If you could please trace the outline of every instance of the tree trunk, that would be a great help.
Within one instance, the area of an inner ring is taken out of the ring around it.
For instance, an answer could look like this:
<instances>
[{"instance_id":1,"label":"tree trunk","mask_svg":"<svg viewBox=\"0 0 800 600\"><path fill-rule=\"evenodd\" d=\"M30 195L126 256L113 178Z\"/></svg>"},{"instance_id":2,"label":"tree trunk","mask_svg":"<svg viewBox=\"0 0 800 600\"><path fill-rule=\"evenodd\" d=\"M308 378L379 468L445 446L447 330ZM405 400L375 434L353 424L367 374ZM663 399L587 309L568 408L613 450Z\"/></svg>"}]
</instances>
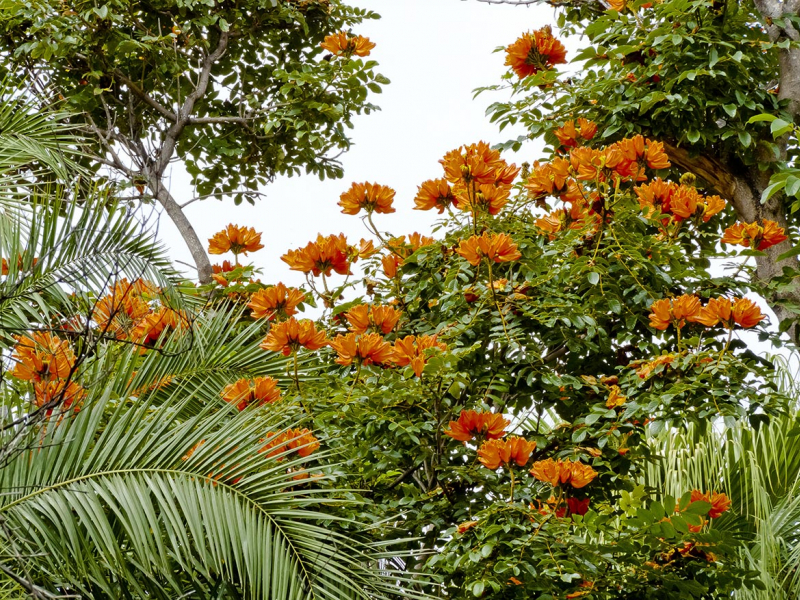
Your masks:
<instances>
[{"instance_id":1,"label":"tree trunk","mask_svg":"<svg viewBox=\"0 0 800 600\"><path fill-rule=\"evenodd\" d=\"M154 196L164 208L168 215L176 226L190 251L196 266L198 279L201 284L211 283L212 267L204 245L198 236L192 225L179 205L164 185L161 179L154 173L150 173L149 183Z\"/></svg>"}]
</instances>

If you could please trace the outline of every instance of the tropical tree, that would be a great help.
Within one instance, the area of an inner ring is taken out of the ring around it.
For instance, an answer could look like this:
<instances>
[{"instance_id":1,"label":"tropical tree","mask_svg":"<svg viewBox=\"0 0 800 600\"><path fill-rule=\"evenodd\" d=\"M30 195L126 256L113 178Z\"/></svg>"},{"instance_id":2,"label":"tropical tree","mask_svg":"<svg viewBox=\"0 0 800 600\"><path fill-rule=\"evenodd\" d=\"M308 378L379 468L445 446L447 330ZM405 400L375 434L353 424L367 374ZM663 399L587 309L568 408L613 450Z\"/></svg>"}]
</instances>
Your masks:
<instances>
[{"instance_id":1,"label":"tropical tree","mask_svg":"<svg viewBox=\"0 0 800 600\"><path fill-rule=\"evenodd\" d=\"M528 136L507 143L518 148L526 137L543 137L551 154L563 147L556 131L582 117L596 122L607 143L639 133L663 143L675 169L696 175L701 186L729 201L740 221L759 224L768 219L783 227L796 227L800 206L800 180L797 162L797 124L800 111L800 20L797 2L762 0L751 2L664 1L660 2L613 0L606 2L559 2L557 21L564 34L581 35L585 41L571 60L570 74L559 75L554 69L538 70L532 77L509 71L503 84L486 89L508 88L512 97L489 106L490 118L501 126L520 124L528 130ZM756 267L753 274L761 281L761 291L785 328L793 328L800 306L797 252L788 242L754 253ZM532 66L540 60L535 52L508 59ZM532 4L536 2L508 0L509 4Z\"/></svg>"},{"instance_id":2,"label":"tropical tree","mask_svg":"<svg viewBox=\"0 0 800 600\"><path fill-rule=\"evenodd\" d=\"M192 254L201 282L211 281L211 263L183 208L194 200L232 196L236 203L257 198L259 188L277 176L299 174L303 170L323 178L342 176L338 156L350 146L347 134L353 115L376 108L366 101L369 90L377 93L388 80L373 71L377 63L362 60L375 44L348 31L362 20L377 17L373 13L328 0L221 3L207 2L116 0L103 4L3 0L0 4L0 49L3 73L26 74L41 105L64 102L84 126L94 169L104 165L131 187L134 200L159 202L177 227ZM169 190L168 167L177 157L190 174L197 195L181 205Z\"/></svg>"}]
</instances>

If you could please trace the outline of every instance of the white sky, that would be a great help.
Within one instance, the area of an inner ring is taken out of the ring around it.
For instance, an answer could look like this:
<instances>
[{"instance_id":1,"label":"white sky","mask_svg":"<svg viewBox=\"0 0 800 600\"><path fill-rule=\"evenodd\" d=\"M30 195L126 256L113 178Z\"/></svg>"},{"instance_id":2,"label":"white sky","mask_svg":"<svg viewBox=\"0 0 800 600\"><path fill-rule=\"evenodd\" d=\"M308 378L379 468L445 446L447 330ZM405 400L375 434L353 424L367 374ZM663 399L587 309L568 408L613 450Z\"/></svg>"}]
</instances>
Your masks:
<instances>
[{"instance_id":1,"label":"white sky","mask_svg":"<svg viewBox=\"0 0 800 600\"><path fill-rule=\"evenodd\" d=\"M264 249L248 257L264 271L260 278L266 283L303 284L303 275L289 270L279 257L289 249L304 245L319 234L343 233L353 242L369 235L358 216L343 215L336 203L353 181L369 181L389 185L397 191L395 200L396 214L374 216L377 226L396 235L418 232L429 233L438 213L411 210L419 183L442 175L438 161L446 152L461 145L482 140L497 144L513 137L508 129L501 133L483 114L492 99L487 94L472 100L472 89L497 83L506 69L504 53L493 54L494 48L512 43L523 32L555 21L552 8L489 5L473 0L351 0L352 4L378 12L384 18L364 23L353 32L365 35L377 44L370 57L381 63L377 70L392 80L382 94L369 98L383 110L370 115L357 117L352 132L354 147L342 157L345 179L320 181L314 176L281 178L262 190L269 196L256 201L255 206L211 199L194 203L186 208L187 215L204 241L229 223L251 226L263 232ZM160 221L160 237L169 245L173 258L192 264L186 247L166 214ZM181 204L194 196L187 176L176 164L171 173L170 191ZM539 145L532 143L518 156L505 155L511 162L537 159ZM214 263L230 257L211 257Z\"/></svg>"}]
</instances>

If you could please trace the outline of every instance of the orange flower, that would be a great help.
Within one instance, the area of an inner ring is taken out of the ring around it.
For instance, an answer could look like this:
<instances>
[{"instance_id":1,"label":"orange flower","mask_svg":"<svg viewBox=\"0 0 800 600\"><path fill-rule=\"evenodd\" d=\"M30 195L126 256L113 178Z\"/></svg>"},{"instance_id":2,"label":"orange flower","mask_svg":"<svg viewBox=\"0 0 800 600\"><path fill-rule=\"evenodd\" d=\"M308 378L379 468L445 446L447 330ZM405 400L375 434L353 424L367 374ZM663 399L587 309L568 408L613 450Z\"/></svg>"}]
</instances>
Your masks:
<instances>
[{"instance_id":1,"label":"orange flower","mask_svg":"<svg viewBox=\"0 0 800 600\"><path fill-rule=\"evenodd\" d=\"M555 193L560 193L566 187L570 169L570 162L565 158L554 158L551 162L542 164L535 162L525 187L530 195L534 198Z\"/></svg>"},{"instance_id":2,"label":"orange flower","mask_svg":"<svg viewBox=\"0 0 800 600\"><path fill-rule=\"evenodd\" d=\"M671 165L669 158L664 149L663 143L646 139L644 157L649 168L655 170L660 170L669 168Z\"/></svg>"},{"instance_id":3,"label":"orange flower","mask_svg":"<svg viewBox=\"0 0 800 600\"><path fill-rule=\"evenodd\" d=\"M335 55L341 55L348 56L355 55L361 57L369 56L371 50L377 45L370 41L369 38L360 35L350 37L346 32L340 31L340 32L326 36L319 46Z\"/></svg>"},{"instance_id":4,"label":"orange flower","mask_svg":"<svg viewBox=\"0 0 800 600\"><path fill-rule=\"evenodd\" d=\"M642 379L647 379L660 365L670 365L675 360L676 356L672 354L668 354L659 356L651 361L638 361L632 362L629 366L636 368L636 374Z\"/></svg>"},{"instance_id":5,"label":"orange flower","mask_svg":"<svg viewBox=\"0 0 800 600\"><path fill-rule=\"evenodd\" d=\"M713 519L719 517L730 509L731 501L725 493L707 492L702 492L699 490L692 490L691 495L691 502L700 501L708 502L712 505L709 510L708 517Z\"/></svg>"},{"instance_id":6,"label":"orange flower","mask_svg":"<svg viewBox=\"0 0 800 600\"><path fill-rule=\"evenodd\" d=\"M247 306L252 310L251 317L255 319L266 318L271 321L277 316L282 318L289 317L297 313L297 307L305 298L305 292L295 288L287 288L282 282L277 285L257 291L252 296Z\"/></svg>"},{"instance_id":7,"label":"orange flower","mask_svg":"<svg viewBox=\"0 0 800 600\"><path fill-rule=\"evenodd\" d=\"M664 214L670 214L672 198L679 186L673 182L662 180L658 178L649 183L641 185L634 188L636 194L641 208L647 217L652 216L652 213L655 209Z\"/></svg>"},{"instance_id":8,"label":"orange flower","mask_svg":"<svg viewBox=\"0 0 800 600\"><path fill-rule=\"evenodd\" d=\"M87 392L83 387L71 381L67 382L63 380L56 380L52 381L39 381L34 384L34 404L39 408L48 407L45 412L49 416L56 406L64 410L73 408L77 411L81 402L85 397Z\"/></svg>"},{"instance_id":9,"label":"orange flower","mask_svg":"<svg viewBox=\"0 0 800 600\"><path fill-rule=\"evenodd\" d=\"M561 145L568 147L577 147L580 143L579 137L587 141L592 139L596 133L597 127L595 123L582 117L578 119L578 127L577 129L574 121L570 120L566 121L564 125L553 132Z\"/></svg>"},{"instance_id":10,"label":"orange flower","mask_svg":"<svg viewBox=\"0 0 800 600\"><path fill-rule=\"evenodd\" d=\"M538 461L533 464L530 474L539 480L550 484L554 486L564 485L568 484L577 489L583 488L597 476L597 472L589 465L585 465L579 461L545 459L547 460Z\"/></svg>"},{"instance_id":11,"label":"orange flower","mask_svg":"<svg viewBox=\"0 0 800 600\"><path fill-rule=\"evenodd\" d=\"M33 333L13 337L17 341L11 359L17 362L10 374L16 378L36 382L45 382L55 379L65 379L70 375L75 363L75 356L67 341L47 332L34 331Z\"/></svg>"},{"instance_id":12,"label":"orange flower","mask_svg":"<svg viewBox=\"0 0 800 600\"><path fill-rule=\"evenodd\" d=\"M425 365L427 361L427 351L433 348L437 348L443 351L447 349L446 344L437 341L435 336L413 336L409 335L404 338L396 340L394 347L394 360L397 365L401 367L410 365L417 377L421 377Z\"/></svg>"},{"instance_id":13,"label":"orange flower","mask_svg":"<svg viewBox=\"0 0 800 600\"><path fill-rule=\"evenodd\" d=\"M149 304L138 295L128 294L106 295L96 303L92 317L101 331L115 335L117 339L125 339L133 332L141 320L151 312Z\"/></svg>"},{"instance_id":14,"label":"orange flower","mask_svg":"<svg viewBox=\"0 0 800 600\"><path fill-rule=\"evenodd\" d=\"M724 199L716 195L705 197L704 202L703 221L707 222L715 215L721 212L726 207L727 203Z\"/></svg>"},{"instance_id":15,"label":"orange flower","mask_svg":"<svg viewBox=\"0 0 800 600\"><path fill-rule=\"evenodd\" d=\"M167 307L162 307L157 311L149 314L139 321L130 335L131 340L141 344L147 345L154 344L161 336L165 330L178 331L189 326L189 321L185 314L181 311L176 311Z\"/></svg>"},{"instance_id":16,"label":"orange flower","mask_svg":"<svg viewBox=\"0 0 800 600\"><path fill-rule=\"evenodd\" d=\"M352 247L348 245L344 234L324 236L320 234L315 242L310 242L303 248L289 251L280 258L289 265L290 269L306 273L311 273L315 276L322 274L330 276L332 270L343 276L350 273L350 266L352 254ZM356 249L356 258L359 253Z\"/></svg>"},{"instance_id":17,"label":"orange flower","mask_svg":"<svg viewBox=\"0 0 800 600\"><path fill-rule=\"evenodd\" d=\"M693 295L685 295L672 299L664 299L656 301L651 305L650 326L659 330L666 330L670 324L674 324L679 330L688 322L695 322L700 314L701 306L699 298Z\"/></svg>"},{"instance_id":18,"label":"orange flower","mask_svg":"<svg viewBox=\"0 0 800 600\"><path fill-rule=\"evenodd\" d=\"M450 421L449 425L449 429L444 432L447 436L459 441L466 442L471 440L478 435L487 439L497 439L502 437L505 433L505 427L509 425L510 421L506 420L502 414L487 412L477 412L473 410L462 410L457 421Z\"/></svg>"},{"instance_id":19,"label":"orange flower","mask_svg":"<svg viewBox=\"0 0 800 600\"><path fill-rule=\"evenodd\" d=\"M706 306L701 309L696 321L708 327L713 327L721 322L727 328L731 328L731 311L732 305L730 299L722 297L720 298L711 298Z\"/></svg>"},{"instance_id":20,"label":"orange flower","mask_svg":"<svg viewBox=\"0 0 800 600\"><path fill-rule=\"evenodd\" d=\"M449 152L439 161L443 166L446 180L453 184L479 184L494 184L497 179L497 171L506 167L506 162L500 158L500 152L492 149L487 143L481 141L476 144L465 145Z\"/></svg>"},{"instance_id":21,"label":"orange flower","mask_svg":"<svg viewBox=\"0 0 800 600\"><path fill-rule=\"evenodd\" d=\"M152 282L139 278L130 283L126 278L122 278L114 285L109 288L109 293L116 298L123 298L129 295L141 297L147 300L154 298L160 293L160 289Z\"/></svg>"},{"instance_id":22,"label":"orange flower","mask_svg":"<svg viewBox=\"0 0 800 600\"><path fill-rule=\"evenodd\" d=\"M479 449L477 453L478 459L485 467L491 470L495 470L501 466L515 463L522 468L528 461L532 452L536 447L536 442L528 442L523 438L516 436L511 436L505 440L499 439L491 439L484 442Z\"/></svg>"},{"instance_id":23,"label":"orange flower","mask_svg":"<svg viewBox=\"0 0 800 600\"><path fill-rule=\"evenodd\" d=\"M692 217L697 211L698 206L703 206L703 201L700 195L695 188L686 186L679 186L675 191L671 200L671 212L676 217L675 221L680 221Z\"/></svg>"},{"instance_id":24,"label":"orange flower","mask_svg":"<svg viewBox=\"0 0 800 600\"><path fill-rule=\"evenodd\" d=\"M457 526L457 532L460 534L466 533L468 531L478 525L478 521L467 521L462 523Z\"/></svg>"},{"instance_id":25,"label":"orange flower","mask_svg":"<svg viewBox=\"0 0 800 600\"><path fill-rule=\"evenodd\" d=\"M624 404L627 398L621 394L621 389L616 385L612 385L609 389L609 395L606 402L606 408L613 408L621 406Z\"/></svg>"},{"instance_id":26,"label":"orange flower","mask_svg":"<svg viewBox=\"0 0 800 600\"><path fill-rule=\"evenodd\" d=\"M314 322L308 319L298 321L292 316L289 320L272 325L267 335L259 347L264 350L277 352L281 352L287 357L301 347L314 351L328 344L325 330L317 331Z\"/></svg>"},{"instance_id":27,"label":"orange flower","mask_svg":"<svg viewBox=\"0 0 800 600\"><path fill-rule=\"evenodd\" d=\"M384 273L387 277L391 279L396 276L398 267L403 264L403 259L395 254L390 254L383 257L381 261Z\"/></svg>"},{"instance_id":28,"label":"orange flower","mask_svg":"<svg viewBox=\"0 0 800 600\"><path fill-rule=\"evenodd\" d=\"M0 272L3 276L7 276L9 273L9 266L8 262L5 257L0 262L1 267ZM17 265L17 271L22 271L24 267L25 258L22 254L18 254ZM34 268L37 264L39 259L34 257L32 261L32 265Z\"/></svg>"},{"instance_id":29,"label":"orange flower","mask_svg":"<svg viewBox=\"0 0 800 600\"><path fill-rule=\"evenodd\" d=\"M391 206L395 195L395 190L389 187L373 183L363 182L365 183L353 183L349 190L341 194L339 204L342 208L342 212L346 214L353 215L357 214L362 209L369 213L375 212L380 213L394 213L395 209Z\"/></svg>"},{"instance_id":30,"label":"orange flower","mask_svg":"<svg viewBox=\"0 0 800 600\"><path fill-rule=\"evenodd\" d=\"M566 64L566 50L563 44L554 38L550 27L546 26L536 31L525 33L517 40L506 48L507 55L505 65L510 66L521 79L537 73L542 70L547 70L558 64Z\"/></svg>"},{"instance_id":31,"label":"orange flower","mask_svg":"<svg viewBox=\"0 0 800 600\"><path fill-rule=\"evenodd\" d=\"M731 307L731 313L735 322L742 327L747 328L753 327L766 317L762 314L758 305L751 300L746 298L735 299Z\"/></svg>"},{"instance_id":32,"label":"orange flower","mask_svg":"<svg viewBox=\"0 0 800 600\"><path fill-rule=\"evenodd\" d=\"M496 186L482 183L474 193L474 202L467 193L459 194L456 198L456 204L459 209L472 212L483 211L493 216L499 213L508 201L510 194L510 188L503 186Z\"/></svg>"},{"instance_id":33,"label":"orange flower","mask_svg":"<svg viewBox=\"0 0 800 600\"><path fill-rule=\"evenodd\" d=\"M380 334L374 333L359 335L351 333L346 335L340 335L330 342L330 346L336 351L338 355L336 362L341 365L347 366L354 362L367 366L372 364L381 365L390 365L393 361L393 350L391 344L385 341Z\"/></svg>"},{"instance_id":34,"label":"orange flower","mask_svg":"<svg viewBox=\"0 0 800 600\"><path fill-rule=\"evenodd\" d=\"M230 251L236 254L252 252L258 251L264 247L261 243L261 233L257 233L252 227L242 227L229 224L227 228L215 234L209 241L209 254L223 254Z\"/></svg>"},{"instance_id":35,"label":"orange flower","mask_svg":"<svg viewBox=\"0 0 800 600\"><path fill-rule=\"evenodd\" d=\"M415 210L429 210L436 208L441 215L448 206L454 202L454 196L451 187L446 179L436 179L423 182L418 188L418 193L414 200L416 205Z\"/></svg>"},{"instance_id":36,"label":"orange flower","mask_svg":"<svg viewBox=\"0 0 800 600\"><path fill-rule=\"evenodd\" d=\"M604 152L600 150L586 147L580 147L570 150L570 165L575 172L578 180L587 181L593 181L596 179L604 179L601 172L606 163L606 157Z\"/></svg>"},{"instance_id":37,"label":"orange flower","mask_svg":"<svg viewBox=\"0 0 800 600\"><path fill-rule=\"evenodd\" d=\"M608 0L609 8L614 10L618 12L622 12L626 5L626 0Z\"/></svg>"},{"instance_id":38,"label":"orange flower","mask_svg":"<svg viewBox=\"0 0 800 600\"><path fill-rule=\"evenodd\" d=\"M486 231L480 236L473 236L466 240L461 240L457 253L464 258L471 264L475 266L479 264L484 257L497 263L513 261L519 259L521 255L516 245L507 234L490 234Z\"/></svg>"},{"instance_id":39,"label":"orange flower","mask_svg":"<svg viewBox=\"0 0 800 600\"><path fill-rule=\"evenodd\" d=\"M726 229L721 240L724 243L736 245L741 245L745 247L754 247L759 250L764 250L772 246L779 244L788 239L784 232L784 229L778 226L776 222L764 218L762 227L755 222L751 223L743 223L739 222Z\"/></svg>"},{"instance_id":40,"label":"orange flower","mask_svg":"<svg viewBox=\"0 0 800 600\"><path fill-rule=\"evenodd\" d=\"M345 317L350 324L349 330L357 334L361 334L366 333L370 329L377 333L388 334L394 329L402 315L402 311L396 309L388 306L373 306L362 304L354 307L345 313Z\"/></svg>"},{"instance_id":41,"label":"orange flower","mask_svg":"<svg viewBox=\"0 0 800 600\"><path fill-rule=\"evenodd\" d=\"M268 442L257 452L261 453L268 452L267 456L270 458L278 457L278 461L283 460L284 456L277 457L284 453L295 449L298 455L305 458L309 456L320 447L318 439L307 428L301 429L289 429L278 434L268 433L266 438L261 440Z\"/></svg>"},{"instance_id":42,"label":"orange flower","mask_svg":"<svg viewBox=\"0 0 800 600\"><path fill-rule=\"evenodd\" d=\"M416 231L408 236L408 241L406 241L406 235L392 238L387 242L387 247L394 253L402 258L407 258L422 247L428 246L433 244L437 241L431 237L422 235Z\"/></svg>"},{"instance_id":43,"label":"orange flower","mask_svg":"<svg viewBox=\"0 0 800 600\"><path fill-rule=\"evenodd\" d=\"M277 381L270 377L258 377L253 380L245 379L240 379L233 383L226 386L221 393L222 398L227 402L236 404L238 409L241 411L251 404L261 405L278 401L281 396L281 392L277 385Z\"/></svg>"}]
</instances>

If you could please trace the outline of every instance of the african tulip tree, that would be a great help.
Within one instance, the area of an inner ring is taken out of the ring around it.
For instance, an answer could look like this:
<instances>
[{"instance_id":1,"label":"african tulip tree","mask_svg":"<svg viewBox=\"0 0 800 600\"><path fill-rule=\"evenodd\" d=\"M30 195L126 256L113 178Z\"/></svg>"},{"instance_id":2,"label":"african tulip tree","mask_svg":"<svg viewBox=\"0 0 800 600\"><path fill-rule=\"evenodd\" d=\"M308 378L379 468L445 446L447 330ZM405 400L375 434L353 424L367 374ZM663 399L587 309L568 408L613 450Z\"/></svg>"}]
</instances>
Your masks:
<instances>
[{"instance_id":1,"label":"african tulip tree","mask_svg":"<svg viewBox=\"0 0 800 600\"><path fill-rule=\"evenodd\" d=\"M739 220L749 223L770 220L785 228L797 226L800 213L800 170L797 164L797 125L800 114L800 5L797 1L762 0L733 2L667 0L657 1L598 0L559 3L558 23L564 33L585 36L582 49L571 59L575 68L569 77L548 69L537 74L509 72L504 85L512 91L512 100L491 105L491 118L502 126L518 122L528 129L530 137L544 137L552 153L564 145L556 136L559 129L581 117L595 121L607 143L639 133L663 143L676 172L693 173L702 187L730 201ZM794 323L800 311L800 284L797 253L787 241L754 254L760 289L785 328L797 339L798 329ZM537 3L529 0L502 0L495 3L526 5ZM532 54L521 62L534 63ZM521 139L508 144L519 148Z\"/></svg>"},{"instance_id":2,"label":"african tulip tree","mask_svg":"<svg viewBox=\"0 0 800 600\"><path fill-rule=\"evenodd\" d=\"M138 200L156 200L175 223L193 256L201 282L209 282L212 268L201 241L168 185L168 167L177 157L191 175L198 199L232 196L237 203L257 197L259 188L281 174L299 174L302 170L323 177L341 177L341 167L335 158L349 147L347 131L353 115L374 110L367 100L368 90L378 93L387 80L374 72L375 62L363 60L375 45L367 39L348 32L351 27L376 15L335 0L247 1L242 2L117 0L99 4L7 0L0 16L0 49L3 73L26 73L44 105L63 99L70 109L82 114L98 162L108 167L138 192Z\"/></svg>"}]
</instances>

